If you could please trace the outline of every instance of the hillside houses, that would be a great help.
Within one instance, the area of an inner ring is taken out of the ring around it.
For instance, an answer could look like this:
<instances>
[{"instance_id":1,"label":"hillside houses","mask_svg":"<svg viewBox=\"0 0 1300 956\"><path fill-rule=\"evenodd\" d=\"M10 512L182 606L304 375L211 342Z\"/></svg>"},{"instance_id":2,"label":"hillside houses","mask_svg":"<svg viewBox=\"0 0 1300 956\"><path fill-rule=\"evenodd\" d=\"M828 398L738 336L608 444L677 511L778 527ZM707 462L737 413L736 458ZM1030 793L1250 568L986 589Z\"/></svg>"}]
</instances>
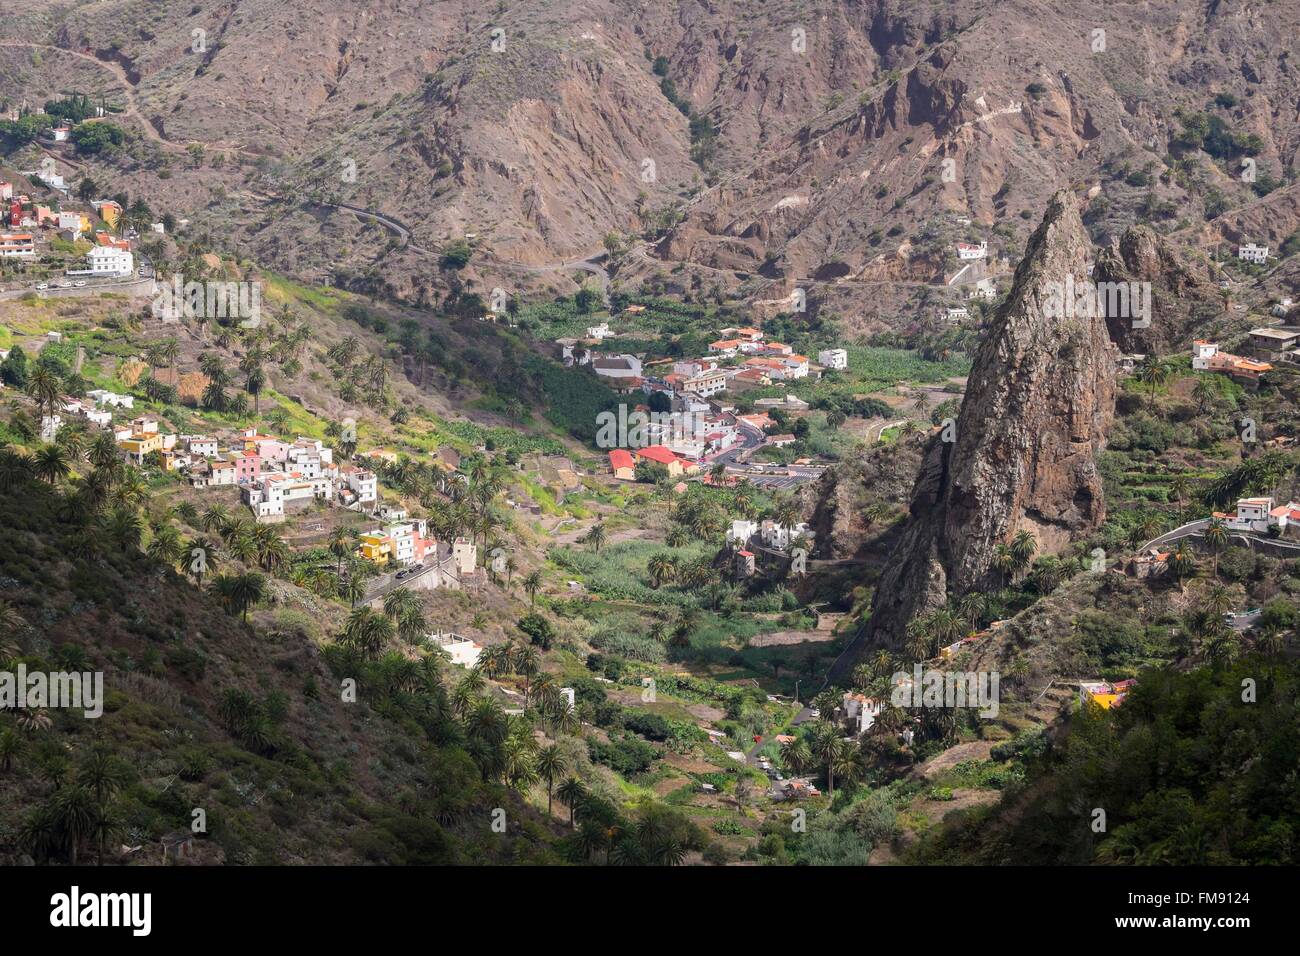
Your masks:
<instances>
[{"instance_id":1,"label":"hillside houses","mask_svg":"<svg viewBox=\"0 0 1300 956\"><path fill-rule=\"evenodd\" d=\"M1192 354L1192 365L1194 370L1215 372L1228 375L1236 380L1250 384L1257 384L1265 373L1272 371L1273 367L1270 363L1250 359L1220 351L1217 343L1204 340L1196 340L1193 345Z\"/></svg>"},{"instance_id":2,"label":"hillside houses","mask_svg":"<svg viewBox=\"0 0 1300 956\"><path fill-rule=\"evenodd\" d=\"M1278 533L1284 533L1289 529L1300 529L1300 503L1292 502L1276 506L1272 497L1252 497L1237 500L1235 513L1214 512L1213 517L1221 521L1228 530L1261 534L1266 534L1272 529L1277 529Z\"/></svg>"}]
</instances>

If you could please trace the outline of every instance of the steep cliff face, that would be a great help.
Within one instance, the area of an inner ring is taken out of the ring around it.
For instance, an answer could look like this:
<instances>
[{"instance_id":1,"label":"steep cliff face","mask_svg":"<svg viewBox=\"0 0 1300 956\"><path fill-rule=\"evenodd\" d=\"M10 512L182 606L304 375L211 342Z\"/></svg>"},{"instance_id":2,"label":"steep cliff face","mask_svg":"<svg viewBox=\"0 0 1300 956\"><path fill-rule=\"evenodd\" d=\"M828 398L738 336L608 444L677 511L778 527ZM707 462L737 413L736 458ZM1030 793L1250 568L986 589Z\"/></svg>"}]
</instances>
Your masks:
<instances>
[{"instance_id":1,"label":"steep cliff face","mask_svg":"<svg viewBox=\"0 0 1300 956\"><path fill-rule=\"evenodd\" d=\"M928 448L913 494L908 525L877 589L865 645L898 644L909 620L950 598L997 583L990 567L994 547L1024 529L1034 535L1042 553L1058 550L1077 535L1095 530L1106 516L1101 481L1095 463L1114 410L1116 349L1109 339L1104 318L1057 307L1068 284L1084 284L1091 247L1072 194L1062 191L1053 197L1016 273L1013 289L976 355L954 434L937 434Z\"/></svg>"},{"instance_id":2,"label":"steep cliff face","mask_svg":"<svg viewBox=\"0 0 1300 956\"><path fill-rule=\"evenodd\" d=\"M1126 230L1117 243L1098 254L1093 278L1099 283L1150 283L1150 323L1136 323L1128 315L1107 315L1107 324L1112 338L1124 352L1162 353L1189 347L1194 329L1223 311L1217 284L1211 280L1208 265L1194 263L1186 259L1166 240L1147 225L1135 225Z\"/></svg>"}]
</instances>

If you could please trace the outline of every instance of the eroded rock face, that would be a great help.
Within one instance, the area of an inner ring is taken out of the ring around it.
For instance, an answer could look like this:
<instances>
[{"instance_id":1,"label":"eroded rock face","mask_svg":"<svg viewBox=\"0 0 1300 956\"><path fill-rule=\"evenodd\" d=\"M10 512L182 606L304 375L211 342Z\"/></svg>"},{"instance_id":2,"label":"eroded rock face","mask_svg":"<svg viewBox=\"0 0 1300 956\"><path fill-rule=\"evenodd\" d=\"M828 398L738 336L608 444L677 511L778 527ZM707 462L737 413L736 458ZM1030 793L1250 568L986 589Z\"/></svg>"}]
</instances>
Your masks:
<instances>
[{"instance_id":1,"label":"eroded rock face","mask_svg":"<svg viewBox=\"0 0 1300 956\"><path fill-rule=\"evenodd\" d=\"M865 646L898 645L909 620L972 589L997 586L996 573L989 568L996 545L1027 529L1038 541L1040 553L1056 552L1076 536L1096 530L1106 515L1101 480L1095 462L1114 412L1116 349L1110 340L1104 317L1055 308L1063 288L1085 282L1092 249L1072 194L1062 191L1054 195L1017 271L1013 288L976 355L952 442L939 433L931 440L914 490L908 527L878 585Z\"/></svg>"},{"instance_id":2,"label":"eroded rock face","mask_svg":"<svg viewBox=\"0 0 1300 956\"><path fill-rule=\"evenodd\" d=\"M1150 322L1137 324L1128 315L1108 315L1107 324L1111 336L1124 352L1161 354L1189 346L1193 329L1206 318L1220 314L1223 308L1217 286L1210 278L1207 267L1186 260L1162 237L1146 224L1128 227L1115 244L1098 253L1093 278L1099 283L1150 283Z\"/></svg>"}]
</instances>

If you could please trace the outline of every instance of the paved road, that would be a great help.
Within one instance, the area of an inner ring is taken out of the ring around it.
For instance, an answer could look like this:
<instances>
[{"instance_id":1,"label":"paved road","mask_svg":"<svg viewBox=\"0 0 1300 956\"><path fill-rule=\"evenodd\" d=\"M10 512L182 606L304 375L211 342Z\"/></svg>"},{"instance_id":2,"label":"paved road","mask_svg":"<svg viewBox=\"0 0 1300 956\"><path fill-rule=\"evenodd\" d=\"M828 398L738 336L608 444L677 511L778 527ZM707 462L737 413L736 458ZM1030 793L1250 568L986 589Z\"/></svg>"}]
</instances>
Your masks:
<instances>
[{"instance_id":1,"label":"paved road","mask_svg":"<svg viewBox=\"0 0 1300 956\"><path fill-rule=\"evenodd\" d=\"M426 575L438 567L436 562L419 566L414 572L399 580L397 575L402 569L377 577L361 603L367 604L384 597L393 590L408 586ZM449 557L444 564L451 562Z\"/></svg>"},{"instance_id":2,"label":"paved road","mask_svg":"<svg viewBox=\"0 0 1300 956\"><path fill-rule=\"evenodd\" d=\"M1247 532L1229 530L1228 535L1229 541L1235 541L1256 549L1263 547L1284 552L1290 552L1300 556L1300 543ZM1200 538L1210 523L1208 519L1202 519L1181 526L1156 538L1141 547L1140 551L1163 546L1185 538Z\"/></svg>"},{"instance_id":3,"label":"paved road","mask_svg":"<svg viewBox=\"0 0 1300 956\"><path fill-rule=\"evenodd\" d=\"M96 280L87 280L87 285L80 288L60 288L52 287L46 290L36 290L33 285L0 292L0 300L13 300L32 294L45 298L80 297L111 293L128 295L134 297L147 297L155 294L156 286L153 278L135 277L130 279L100 281Z\"/></svg>"}]
</instances>

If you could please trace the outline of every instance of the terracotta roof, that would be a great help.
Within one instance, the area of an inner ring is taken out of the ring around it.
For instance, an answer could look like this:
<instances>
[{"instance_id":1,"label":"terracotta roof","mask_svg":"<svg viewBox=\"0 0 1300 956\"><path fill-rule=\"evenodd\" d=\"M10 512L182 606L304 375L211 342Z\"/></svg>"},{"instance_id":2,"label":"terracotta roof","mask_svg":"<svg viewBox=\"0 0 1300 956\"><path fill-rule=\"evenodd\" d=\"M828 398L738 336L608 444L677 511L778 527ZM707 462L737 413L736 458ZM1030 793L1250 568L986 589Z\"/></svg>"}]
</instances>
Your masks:
<instances>
[{"instance_id":1,"label":"terracotta roof","mask_svg":"<svg viewBox=\"0 0 1300 956\"><path fill-rule=\"evenodd\" d=\"M635 462L631 453L623 449L614 449L609 452L609 458L611 467L615 470L635 466Z\"/></svg>"},{"instance_id":2,"label":"terracotta roof","mask_svg":"<svg viewBox=\"0 0 1300 956\"><path fill-rule=\"evenodd\" d=\"M654 445L641 449L637 451L637 457L644 458L666 465L674 462L678 460L677 456L669 449L662 445Z\"/></svg>"}]
</instances>

